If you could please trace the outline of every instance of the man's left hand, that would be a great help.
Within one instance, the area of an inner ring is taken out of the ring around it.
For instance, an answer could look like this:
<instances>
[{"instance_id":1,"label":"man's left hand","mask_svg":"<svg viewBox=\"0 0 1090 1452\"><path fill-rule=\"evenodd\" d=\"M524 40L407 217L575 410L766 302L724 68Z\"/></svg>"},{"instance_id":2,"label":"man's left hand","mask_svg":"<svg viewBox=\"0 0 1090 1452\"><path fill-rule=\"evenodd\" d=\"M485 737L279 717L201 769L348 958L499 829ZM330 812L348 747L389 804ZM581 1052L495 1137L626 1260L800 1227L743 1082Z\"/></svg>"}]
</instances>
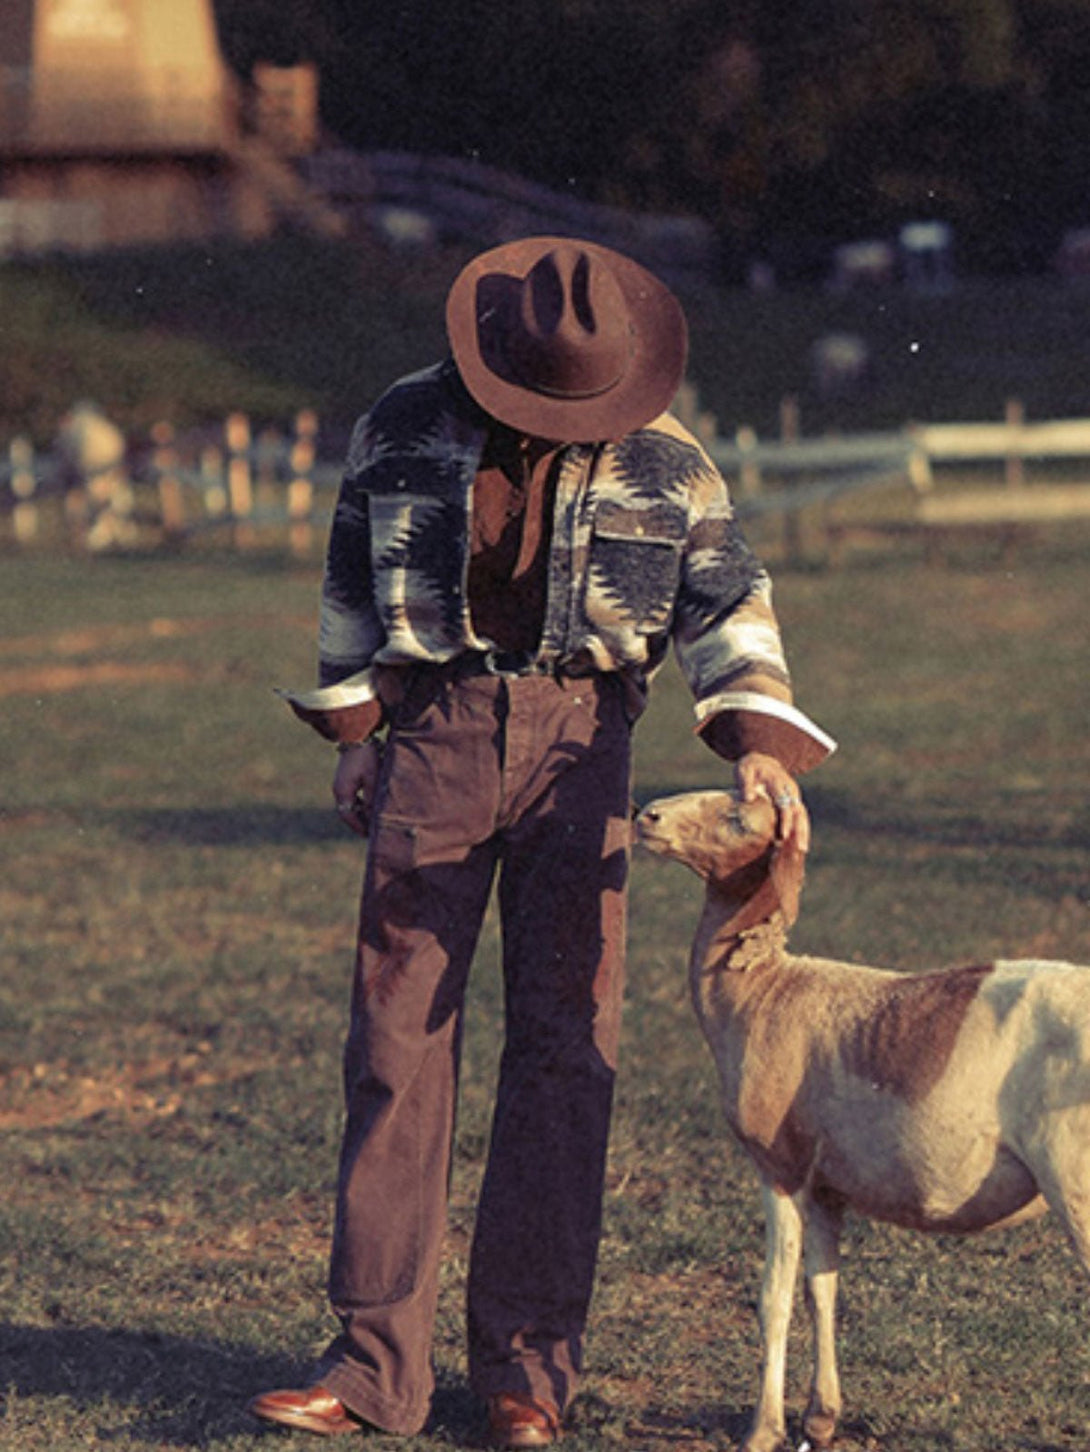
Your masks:
<instances>
[{"instance_id":1,"label":"man's left hand","mask_svg":"<svg viewBox=\"0 0 1090 1452\"><path fill-rule=\"evenodd\" d=\"M735 782L743 800L750 802L765 794L775 807L777 815L777 835L782 841L792 840L803 853L810 849L810 819L796 781L777 759L761 753L750 752L735 763Z\"/></svg>"}]
</instances>

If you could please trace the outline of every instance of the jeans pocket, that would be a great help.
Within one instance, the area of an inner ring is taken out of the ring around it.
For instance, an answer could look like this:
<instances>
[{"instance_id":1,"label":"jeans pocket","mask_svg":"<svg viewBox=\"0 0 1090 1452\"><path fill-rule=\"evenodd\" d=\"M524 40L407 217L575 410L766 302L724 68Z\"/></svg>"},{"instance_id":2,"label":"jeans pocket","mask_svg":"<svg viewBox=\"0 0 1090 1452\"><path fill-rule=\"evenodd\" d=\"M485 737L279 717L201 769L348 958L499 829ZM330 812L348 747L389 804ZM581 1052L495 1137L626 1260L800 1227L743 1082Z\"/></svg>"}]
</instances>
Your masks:
<instances>
[{"instance_id":1,"label":"jeans pocket","mask_svg":"<svg viewBox=\"0 0 1090 1452\"><path fill-rule=\"evenodd\" d=\"M372 854L376 865L386 875L400 875L411 871L418 865L419 855L420 829L416 823L395 815L380 812L375 819L371 830Z\"/></svg>"}]
</instances>

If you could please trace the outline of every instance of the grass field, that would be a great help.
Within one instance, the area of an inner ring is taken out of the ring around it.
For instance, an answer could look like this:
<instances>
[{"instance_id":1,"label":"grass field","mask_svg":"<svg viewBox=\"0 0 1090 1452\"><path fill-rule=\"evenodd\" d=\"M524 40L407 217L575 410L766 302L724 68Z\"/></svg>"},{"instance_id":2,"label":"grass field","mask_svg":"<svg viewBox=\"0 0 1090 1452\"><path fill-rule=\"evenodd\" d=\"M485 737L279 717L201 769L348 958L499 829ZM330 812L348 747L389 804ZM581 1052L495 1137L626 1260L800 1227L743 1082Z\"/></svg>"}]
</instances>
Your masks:
<instances>
[{"instance_id":1,"label":"grass field","mask_svg":"<svg viewBox=\"0 0 1090 1452\"><path fill-rule=\"evenodd\" d=\"M287 716L271 687L310 680L317 565L210 553L169 558L6 555L0 575L0 914L4 965L0 988L0 1245L0 1452L274 1447L241 1411L252 1392L293 1380L330 1332L322 1291L339 1120L338 1075L361 848L328 811L329 751ZM968 547L939 568L909 553L851 560L843 571L781 571L777 593L801 701L842 743L807 786L817 836L795 946L904 968L1002 953L1090 959L1086 535L1031 540L1011 565ZM634 864L629 1003L587 1383L567 1446L727 1452L739 1442L756 1386L755 1302L763 1240L753 1180L723 1137L710 1065L688 1008L683 965L700 892L685 870L639 857ZM844 1452L1083 1452L1090 1443L1090 1363L1085 1286L1056 1227L1048 1221L973 1241L923 1240L856 1222L850 1224L843 1289ZM471 1442L478 1413L465 1388L461 1343L462 1279L487 1126L498 1009L494 928L476 966L436 1358L441 1389L421 1450ZM691 738L685 695L670 668L638 733L638 797L720 781L718 762ZM792 1346L791 1411L800 1409L805 1347L801 1316Z\"/></svg>"}]
</instances>

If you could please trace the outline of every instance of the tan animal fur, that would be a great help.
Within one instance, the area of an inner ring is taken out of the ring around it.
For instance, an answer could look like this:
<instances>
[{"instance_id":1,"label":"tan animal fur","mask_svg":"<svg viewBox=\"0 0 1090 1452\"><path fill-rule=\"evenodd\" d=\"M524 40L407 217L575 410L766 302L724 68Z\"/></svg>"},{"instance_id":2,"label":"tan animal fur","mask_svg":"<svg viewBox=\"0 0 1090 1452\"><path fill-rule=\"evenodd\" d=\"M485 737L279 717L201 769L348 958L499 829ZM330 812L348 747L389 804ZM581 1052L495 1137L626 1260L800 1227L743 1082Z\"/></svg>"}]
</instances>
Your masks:
<instances>
[{"instance_id":1,"label":"tan animal fur","mask_svg":"<svg viewBox=\"0 0 1090 1452\"><path fill-rule=\"evenodd\" d=\"M706 880L705 905L692 947L690 977L694 1007L717 1064L728 1125L759 1171L766 1218L766 1256L759 1307L763 1346L760 1395L742 1452L771 1452L786 1445L784 1390L787 1330L801 1254L813 1332L814 1368L803 1430L816 1448L830 1445L841 1406L834 1326L840 1226L845 1209L926 1232L971 1232L1052 1211L1061 1219L1085 1272L1090 1273L1090 968L1050 961L999 961L985 966L909 974L786 953L786 934L797 914L805 859L795 848L775 841L775 814L769 801L742 804L732 792L694 792L653 802L637 818L637 839L651 850L684 862Z\"/></svg>"}]
</instances>

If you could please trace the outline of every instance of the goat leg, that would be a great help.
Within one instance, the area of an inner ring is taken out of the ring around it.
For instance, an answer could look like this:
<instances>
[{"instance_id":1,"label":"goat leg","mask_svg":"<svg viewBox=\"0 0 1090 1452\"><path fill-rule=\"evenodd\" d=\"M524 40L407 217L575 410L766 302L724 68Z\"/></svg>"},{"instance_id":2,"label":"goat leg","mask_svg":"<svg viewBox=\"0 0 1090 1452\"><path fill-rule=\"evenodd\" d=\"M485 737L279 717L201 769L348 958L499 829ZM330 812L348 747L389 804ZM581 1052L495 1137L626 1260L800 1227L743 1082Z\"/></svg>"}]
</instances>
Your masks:
<instances>
[{"instance_id":1,"label":"goat leg","mask_svg":"<svg viewBox=\"0 0 1090 1452\"><path fill-rule=\"evenodd\" d=\"M802 1220L798 1207L790 1196L767 1184L762 1184L762 1198L765 1212L766 1254L759 1300L759 1318L762 1341L762 1362L760 1392L751 1427L740 1452L776 1452L787 1446L784 1408L787 1340L802 1245Z\"/></svg>"},{"instance_id":2,"label":"goat leg","mask_svg":"<svg viewBox=\"0 0 1090 1452\"><path fill-rule=\"evenodd\" d=\"M843 1208L840 1204L816 1201L807 1194L803 1211L804 1293L812 1330L813 1370L809 1401L804 1418L805 1435L816 1449L827 1448L832 1444L842 1403L837 1365L835 1317Z\"/></svg>"}]
</instances>

